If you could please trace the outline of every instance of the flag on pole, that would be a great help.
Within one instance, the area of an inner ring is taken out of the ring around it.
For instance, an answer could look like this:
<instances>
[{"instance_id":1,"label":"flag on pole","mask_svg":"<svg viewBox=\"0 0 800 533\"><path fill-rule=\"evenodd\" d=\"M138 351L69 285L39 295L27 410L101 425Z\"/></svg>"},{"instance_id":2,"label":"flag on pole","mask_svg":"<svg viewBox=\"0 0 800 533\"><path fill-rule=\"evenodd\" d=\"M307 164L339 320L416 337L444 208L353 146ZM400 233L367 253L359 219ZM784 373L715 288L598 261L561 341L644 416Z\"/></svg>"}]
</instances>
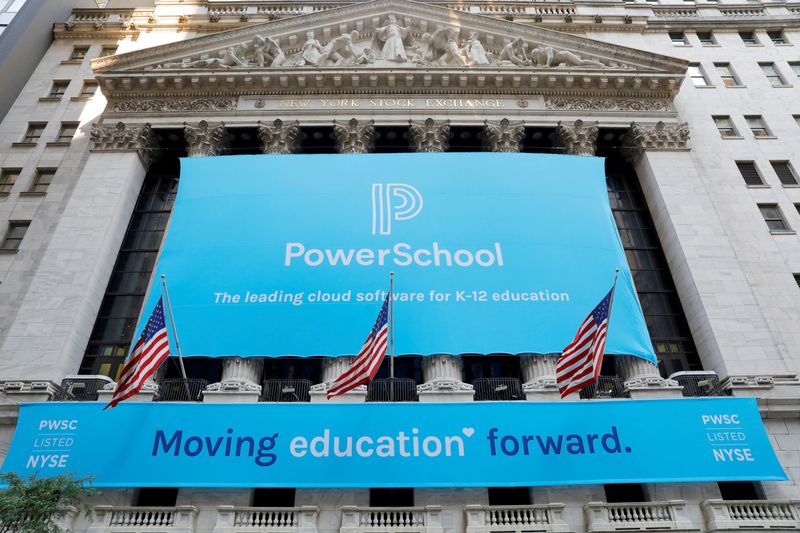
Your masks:
<instances>
[{"instance_id":1,"label":"flag on pole","mask_svg":"<svg viewBox=\"0 0 800 533\"><path fill-rule=\"evenodd\" d=\"M112 400L104 409L112 407L138 393L141 389L146 379L154 373L162 363L170 354L162 297L160 298L121 372Z\"/></svg>"},{"instance_id":2,"label":"flag on pole","mask_svg":"<svg viewBox=\"0 0 800 533\"><path fill-rule=\"evenodd\" d=\"M582 323L574 339L563 351L556 364L556 380L562 399L568 395L596 382L600 373L606 340L611 306L616 283L616 279L614 286Z\"/></svg>"},{"instance_id":3,"label":"flag on pole","mask_svg":"<svg viewBox=\"0 0 800 533\"><path fill-rule=\"evenodd\" d=\"M327 395L328 399L345 393L357 387L370 381L376 373L387 352L388 336L389 308L393 292L390 290L385 300L372 329L365 341L360 351L348 369L333 381Z\"/></svg>"}]
</instances>

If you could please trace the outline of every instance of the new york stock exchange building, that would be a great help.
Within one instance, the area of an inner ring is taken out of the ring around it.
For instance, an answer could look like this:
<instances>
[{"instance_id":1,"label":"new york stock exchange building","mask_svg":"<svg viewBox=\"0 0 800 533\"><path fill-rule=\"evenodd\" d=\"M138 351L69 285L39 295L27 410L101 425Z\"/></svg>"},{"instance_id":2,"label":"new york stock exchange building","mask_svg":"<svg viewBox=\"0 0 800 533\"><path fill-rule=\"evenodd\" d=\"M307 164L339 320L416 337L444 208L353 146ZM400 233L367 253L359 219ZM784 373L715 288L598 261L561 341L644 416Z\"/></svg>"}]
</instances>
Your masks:
<instances>
[{"instance_id":1,"label":"new york stock exchange building","mask_svg":"<svg viewBox=\"0 0 800 533\"><path fill-rule=\"evenodd\" d=\"M441 533L675 531L800 531L800 158L800 4L785 0L430 0L143 0L75 10L53 27L53 42L0 126L0 450L6 473L89 476L96 491L84 509L69 510L60 527L74 533ZM556 362L585 320L604 321L608 337L598 379L561 399ZM160 312L171 355L132 397L108 409L127 358ZM369 382L329 399L332 386L353 362L378 315L389 352Z\"/></svg>"}]
</instances>

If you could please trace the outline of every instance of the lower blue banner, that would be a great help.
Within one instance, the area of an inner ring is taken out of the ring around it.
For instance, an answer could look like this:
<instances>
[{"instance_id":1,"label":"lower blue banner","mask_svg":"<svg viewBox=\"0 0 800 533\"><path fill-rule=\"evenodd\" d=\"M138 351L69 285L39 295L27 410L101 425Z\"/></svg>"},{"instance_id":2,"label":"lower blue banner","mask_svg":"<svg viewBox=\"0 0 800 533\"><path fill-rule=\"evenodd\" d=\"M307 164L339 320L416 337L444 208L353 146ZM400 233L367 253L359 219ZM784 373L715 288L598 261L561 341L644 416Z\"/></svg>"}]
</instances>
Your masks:
<instances>
[{"instance_id":1,"label":"lower blue banner","mask_svg":"<svg viewBox=\"0 0 800 533\"><path fill-rule=\"evenodd\" d=\"M669 482L786 479L769 441L753 398L705 398L701 399L598 401L551 403L532 402L313 404L256 404L130 403L102 412L102 403L46 403L22 405L19 422L3 470L26 474L54 475L69 472L92 477L96 487L410 487L521 486L639 482Z\"/></svg>"}]
</instances>

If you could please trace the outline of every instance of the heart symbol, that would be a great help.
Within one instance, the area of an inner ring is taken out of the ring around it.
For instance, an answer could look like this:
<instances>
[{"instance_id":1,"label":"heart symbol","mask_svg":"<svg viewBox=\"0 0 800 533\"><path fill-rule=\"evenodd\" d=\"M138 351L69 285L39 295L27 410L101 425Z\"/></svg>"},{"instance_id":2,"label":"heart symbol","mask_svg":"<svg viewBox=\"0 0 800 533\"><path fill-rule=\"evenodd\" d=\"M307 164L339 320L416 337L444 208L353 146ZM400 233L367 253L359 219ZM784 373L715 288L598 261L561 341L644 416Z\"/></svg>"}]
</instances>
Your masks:
<instances>
[{"instance_id":1,"label":"heart symbol","mask_svg":"<svg viewBox=\"0 0 800 533\"><path fill-rule=\"evenodd\" d=\"M462 428L462 430L463 434L467 437L471 437L474 434L475 430L473 427L464 427L466 428Z\"/></svg>"}]
</instances>

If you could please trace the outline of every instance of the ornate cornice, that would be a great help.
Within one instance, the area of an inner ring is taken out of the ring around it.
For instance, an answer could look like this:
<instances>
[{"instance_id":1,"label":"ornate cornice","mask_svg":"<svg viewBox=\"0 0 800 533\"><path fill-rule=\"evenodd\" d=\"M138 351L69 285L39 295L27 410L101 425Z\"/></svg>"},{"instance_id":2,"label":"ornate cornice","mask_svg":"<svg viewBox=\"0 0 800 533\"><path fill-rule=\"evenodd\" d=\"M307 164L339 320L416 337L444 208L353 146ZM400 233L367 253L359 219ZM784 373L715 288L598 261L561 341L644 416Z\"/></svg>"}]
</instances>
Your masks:
<instances>
[{"instance_id":1,"label":"ornate cornice","mask_svg":"<svg viewBox=\"0 0 800 533\"><path fill-rule=\"evenodd\" d=\"M669 124L660 121L654 124L643 124L632 122L622 141L621 151L630 162L635 163L645 151L682 151L689 150L689 129L687 123Z\"/></svg>"},{"instance_id":2,"label":"ornate cornice","mask_svg":"<svg viewBox=\"0 0 800 533\"><path fill-rule=\"evenodd\" d=\"M192 157L217 156L228 146L229 138L223 123L213 126L209 125L207 121L201 120L197 126L192 126L184 122L184 133L187 144L187 156Z\"/></svg>"},{"instance_id":3,"label":"ornate cornice","mask_svg":"<svg viewBox=\"0 0 800 533\"><path fill-rule=\"evenodd\" d=\"M119 99L110 101L108 107L111 112L120 113L153 113L186 112L228 112L236 109L236 99L231 97L224 98L176 98L151 98Z\"/></svg>"},{"instance_id":4,"label":"ornate cornice","mask_svg":"<svg viewBox=\"0 0 800 533\"><path fill-rule=\"evenodd\" d=\"M416 152L443 152L447 151L449 144L450 120L436 121L432 118L427 118L425 121L419 121L409 120L410 146Z\"/></svg>"},{"instance_id":5,"label":"ornate cornice","mask_svg":"<svg viewBox=\"0 0 800 533\"><path fill-rule=\"evenodd\" d=\"M360 121L354 118L347 122L334 121L334 134L338 152L344 154L362 154L371 152L374 147L374 120L366 121Z\"/></svg>"},{"instance_id":6,"label":"ornate cornice","mask_svg":"<svg viewBox=\"0 0 800 533\"><path fill-rule=\"evenodd\" d=\"M494 152L520 152L521 142L525 133L523 121L511 121L505 118L498 121L490 121L486 120L484 124L484 140L487 150Z\"/></svg>"},{"instance_id":7,"label":"ornate cornice","mask_svg":"<svg viewBox=\"0 0 800 533\"><path fill-rule=\"evenodd\" d=\"M595 154L597 138L599 129L597 122L585 122L579 119L571 125L566 124L559 121L554 134L554 138L555 144L562 146L566 154L585 156L592 156Z\"/></svg>"},{"instance_id":8,"label":"ornate cornice","mask_svg":"<svg viewBox=\"0 0 800 533\"><path fill-rule=\"evenodd\" d=\"M113 152L136 151L146 169L149 167L155 156L156 140L150 124L133 127L126 126L123 122L119 122L113 126L93 124L90 132L93 152Z\"/></svg>"},{"instance_id":9,"label":"ornate cornice","mask_svg":"<svg viewBox=\"0 0 800 533\"><path fill-rule=\"evenodd\" d=\"M258 135L263 144L262 151L266 154L290 154L295 153L299 150L300 142L300 130L298 121L291 123L284 123L281 119L276 119L270 124L261 124L259 121L258 131Z\"/></svg>"},{"instance_id":10,"label":"ornate cornice","mask_svg":"<svg viewBox=\"0 0 800 533\"><path fill-rule=\"evenodd\" d=\"M547 96L545 100L546 109L564 111L631 111L654 112L670 112L674 110L671 100L667 99L616 98L595 98L560 96Z\"/></svg>"}]
</instances>

